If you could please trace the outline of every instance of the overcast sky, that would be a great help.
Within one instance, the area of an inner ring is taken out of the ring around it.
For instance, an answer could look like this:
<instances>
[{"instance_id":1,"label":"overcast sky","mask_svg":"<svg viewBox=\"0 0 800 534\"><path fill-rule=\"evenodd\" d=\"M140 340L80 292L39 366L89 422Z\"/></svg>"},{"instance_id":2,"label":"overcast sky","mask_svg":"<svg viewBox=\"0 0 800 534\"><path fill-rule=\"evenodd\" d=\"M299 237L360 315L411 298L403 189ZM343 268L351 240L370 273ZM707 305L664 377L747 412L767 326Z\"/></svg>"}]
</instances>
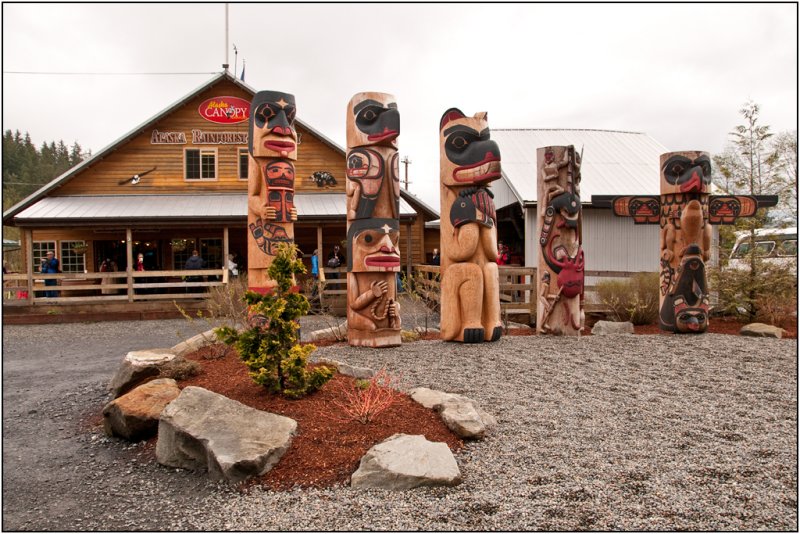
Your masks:
<instances>
[{"instance_id":1,"label":"overcast sky","mask_svg":"<svg viewBox=\"0 0 800 534\"><path fill-rule=\"evenodd\" d=\"M378 90L396 95L401 115L400 155L410 157L411 190L438 209L438 122L445 109L456 106L469 115L488 110L490 128L586 128L645 132L671 150L722 151L734 126L743 122L738 110L748 98L760 104L762 122L777 132L797 128L797 6L793 4L599 4L523 5L317 4L277 5L229 4L229 63L234 70L233 44L239 49L237 73L246 60L245 82L257 90L278 90L295 94L300 118L345 148L345 109L353 93ZM3 129L28 131L36 144L52 140L76 141L96 152L207 81L225 62L225 7L221 4L3 4ZM187 75L93 75L17 74L13 71L88 73L198 73Z\"/></svg>"}]
</instances>

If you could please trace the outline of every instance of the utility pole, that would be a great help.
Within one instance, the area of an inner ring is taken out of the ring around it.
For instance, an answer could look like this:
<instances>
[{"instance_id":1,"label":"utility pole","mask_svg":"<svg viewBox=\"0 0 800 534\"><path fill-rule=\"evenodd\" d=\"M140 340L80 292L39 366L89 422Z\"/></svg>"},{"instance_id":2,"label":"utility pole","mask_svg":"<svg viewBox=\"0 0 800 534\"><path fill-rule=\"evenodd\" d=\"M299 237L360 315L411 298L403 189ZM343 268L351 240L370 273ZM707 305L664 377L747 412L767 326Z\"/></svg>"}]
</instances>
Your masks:
<instances>
[{"instance_id":1,"label":"utility pole","mask_svg":"<svg viewBox=\"0 0 800 534\"><path fill-rule=\"evenodd\" d=\"M229 68L229 64L228 37L229 37L228 32L228 26L229 28L228 19L228 3L225 3L225 61L222 66L225 71L227 72Z\"/></svg>"},{"instance_id":2,"label":"utility pole","mask_svg":"<svg viewBox=\"0 0 800 534\"><path fill-rule=\"evenodd\" d=\"M407 192L409 189L408 168L408 165L412 163L412 161L407 157L409 156L404 156L401 162L404 164L405 170L404 187Z\"/></svg>"}]
</instances>

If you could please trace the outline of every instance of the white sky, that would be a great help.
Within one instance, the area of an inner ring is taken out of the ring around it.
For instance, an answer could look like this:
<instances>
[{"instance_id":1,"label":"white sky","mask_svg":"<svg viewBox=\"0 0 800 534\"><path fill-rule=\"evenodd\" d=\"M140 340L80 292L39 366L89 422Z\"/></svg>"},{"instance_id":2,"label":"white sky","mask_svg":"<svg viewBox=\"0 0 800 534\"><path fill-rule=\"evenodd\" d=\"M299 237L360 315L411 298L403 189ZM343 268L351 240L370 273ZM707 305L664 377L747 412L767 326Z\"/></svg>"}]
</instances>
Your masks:
<instances>
[{"instance_id":1,"label":"white sky","mask_svg":"<svg viewBox=\"0 0 800 534\"><path fill-rule=\"evenodd\" d=\"M229 4L229 63L234 69L233 43L238 47L238 72L246 60L246 82L257 90L278 90L295 94L300 118L345 148L345 109L353 93L378 90L396 95L401 115L400 155L411 158L411 190L438 209L438 121L448 107L458 107L468 115L488 110L490 128L590 128L646 132L671 150L722 151L734 126L743 122L738 110L748 98L760 104L762 121L776 132L797 128L797 4L524 4L420 5ZM210 79L225 60L224 4L3 4L3 129L29 131L34 143L62 139L96 152ZM208 74L170 76L22 75L10 71L63 72L196 72Z\"/></svg>"}]
</instances>

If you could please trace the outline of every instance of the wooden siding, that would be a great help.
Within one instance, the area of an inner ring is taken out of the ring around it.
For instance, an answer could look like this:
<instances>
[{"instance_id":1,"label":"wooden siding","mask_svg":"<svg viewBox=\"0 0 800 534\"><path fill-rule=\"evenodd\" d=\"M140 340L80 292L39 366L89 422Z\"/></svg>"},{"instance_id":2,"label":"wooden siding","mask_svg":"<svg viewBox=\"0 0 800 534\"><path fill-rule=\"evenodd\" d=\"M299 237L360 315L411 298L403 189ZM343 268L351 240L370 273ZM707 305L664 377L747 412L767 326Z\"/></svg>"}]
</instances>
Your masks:
<instances>
[{"instance_id":1,"label":"wooden siding","mask_svg":"<svg viewBox=\"0 0 800 534\"><path fill-rule=\"evenodd\" d=\"M239 148L247 148L247 144L233 145L192 144L192 133L194 129L212 133L231 132L248 133L248 121L230 125L217 124L203 119L196 110L203 101L214 96L235 96L249 101L253 96L229 81L223 81L200 94L151 127L146 129L106 157L88 167L50 195L62 195L157 194L195 192L238 192L247 190L247 180L239 180ZM296 191L312 191L344 192L345 183L345 157L306 129L298 126L297 130L301 138L296 165ZM217 178L213 180L184 180L184 155L187 148L211 149L216 152ZM154 129L160 132L184 132L187 144L151 144L151 136ZM316 171L330 171L338 181L335 187L326 189L318 187L309 177ZM138 185L127 184L119 185L119 181L152 168L157 167L155 171L143 177Z\"/></svg>"}]
</instances>

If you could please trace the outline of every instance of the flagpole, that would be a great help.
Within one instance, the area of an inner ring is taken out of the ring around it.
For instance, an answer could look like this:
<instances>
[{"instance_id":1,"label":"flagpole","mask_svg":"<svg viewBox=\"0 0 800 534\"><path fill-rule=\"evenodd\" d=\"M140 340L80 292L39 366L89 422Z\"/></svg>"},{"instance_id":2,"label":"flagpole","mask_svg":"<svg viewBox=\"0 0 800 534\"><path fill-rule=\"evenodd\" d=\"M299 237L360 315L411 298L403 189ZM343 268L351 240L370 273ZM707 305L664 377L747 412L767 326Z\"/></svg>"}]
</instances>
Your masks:
<instances>
[{"instance_id":1,"label":"flagpole","mask_svg":"<svg viewBox=\"0 0 800 534\"><path fill-rule=\"evenodd\" d=\"M229 57L228 42L229 38L228 33L228 3L225 3L225 62L223 65L224 70L228 72L229 64Z\"/></svg>"}]
</instances>

